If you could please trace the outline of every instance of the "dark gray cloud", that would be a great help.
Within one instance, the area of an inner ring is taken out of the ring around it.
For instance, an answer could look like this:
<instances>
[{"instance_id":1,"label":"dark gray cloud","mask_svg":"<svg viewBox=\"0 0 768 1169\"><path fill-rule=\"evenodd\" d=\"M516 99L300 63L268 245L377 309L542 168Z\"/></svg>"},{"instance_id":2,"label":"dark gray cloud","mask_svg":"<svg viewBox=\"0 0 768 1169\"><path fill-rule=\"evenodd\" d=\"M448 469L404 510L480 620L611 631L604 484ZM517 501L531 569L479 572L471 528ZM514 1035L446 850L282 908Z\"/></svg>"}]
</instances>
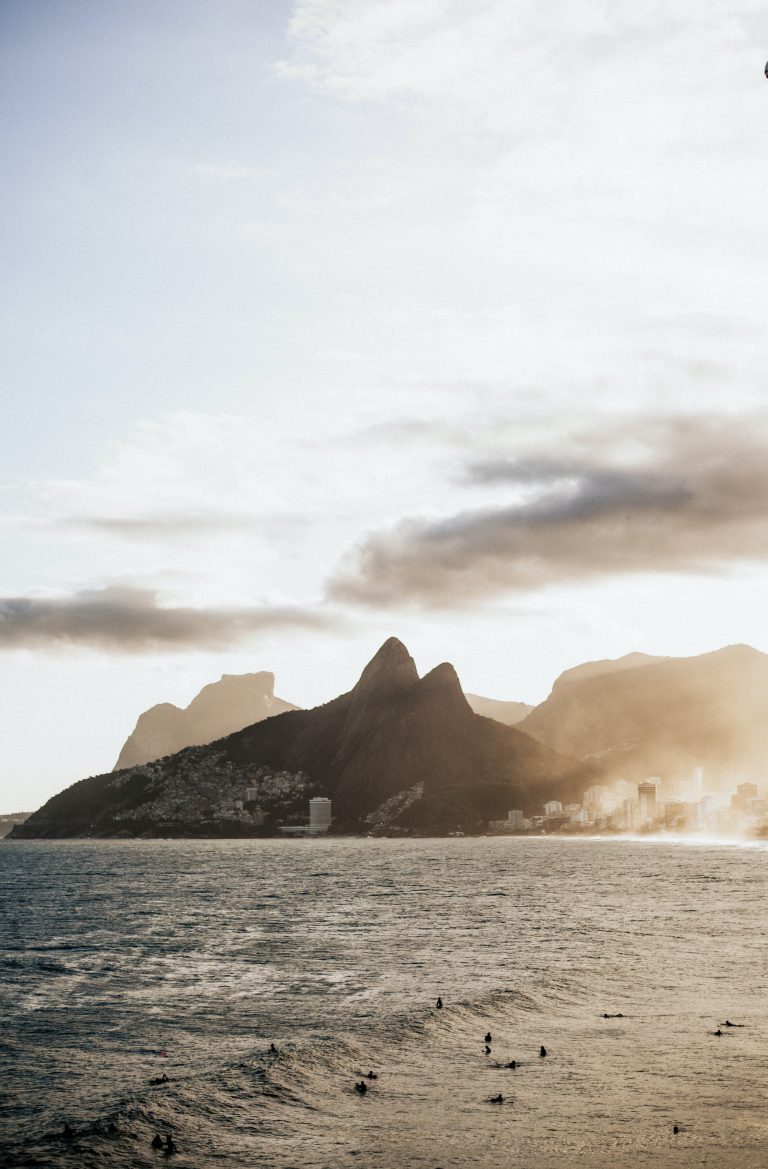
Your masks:
<instances>
[{"instance_id":1,"label":"dark gray cloud","mask_svg":"<svg viewBox=\"0 0 768 1169\"><path fill-rule=\"evenodd\" d=\"M79 592L64 599L17 597L0 598L0 649L75 647L134 653L215 649L235 644L256 633L293 629L322 629L339 623L334 617L309 610L287 606L265 606L258 608L215 608L163 607L154 591L140 588L110 587L103 589Z\"/></svg>"},{"instance_id":2,"label":"dark gray cloud","mask_svg":"<svg viewBox=\"0 0 768 1169\"><path fill-rule=\"evenodd\" d=\"M390 531L371 534L356 551L349 567L329 583L330 596L370 606L412 602L437 606L459 606L487 596L514 591L532 591L550 584L632 573L684 572L712 573L726 571L734 563L768 558L768 431L764 419L735 420L727 417L669 418L631 420L561 437L558 451L531 451L469 464L464 481L475 486L509 487L511 499L460 512L440 520L406 519Z\"/></svg>"}]
</instances>

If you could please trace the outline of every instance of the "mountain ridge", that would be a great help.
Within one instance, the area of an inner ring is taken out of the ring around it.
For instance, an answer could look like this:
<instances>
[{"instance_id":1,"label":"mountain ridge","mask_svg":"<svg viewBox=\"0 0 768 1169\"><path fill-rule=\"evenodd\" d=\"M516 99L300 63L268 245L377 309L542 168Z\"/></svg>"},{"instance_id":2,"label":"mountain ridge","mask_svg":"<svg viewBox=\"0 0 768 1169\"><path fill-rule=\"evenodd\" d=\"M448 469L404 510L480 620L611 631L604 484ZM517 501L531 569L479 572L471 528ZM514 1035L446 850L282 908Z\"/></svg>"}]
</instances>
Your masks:
<instances>
[{"instance_id":1,"label":"mountain ridge","mask_svg":"<svg viewBox=\"0 0 768 1169\"><path fill-rule=\"evenodd\" d=\"M187 747L209 743L263 719L296 708L293 704L274 695L275 676L271 671L261 671L241 675L223 674L217 682L206 684L184 708L166 702L154 705L139 715L135 728L123 745L113 770L118 771L175 753Z\"/></svg>"},{"instance_id":2,"label":"mountain ridge","mask_svg":"<svg viewBox=\"0 0 768 1169\"><path fill-rule=\"evenodd\" d=\"M482 831L489 819L504 818L511 807L536 812L545 799L576 800L600 770L554 751L520 731L476 714L468 704L453 666L443 662L420 678L404 644L390 638L370 660L353 689L312 710L290 710L246 727L206 746L193 747L153 763L81 781L49 801L14 833L19 836L182 834L198 829L218 793L232 800L234 792L257 784L287 787L291 815L309 793L331 796L337 827L346 831L362 831L389 801L393 801L392 827L425 832ZM195 806L194 826L184 810Z\"/></svg>"}]
</instances>

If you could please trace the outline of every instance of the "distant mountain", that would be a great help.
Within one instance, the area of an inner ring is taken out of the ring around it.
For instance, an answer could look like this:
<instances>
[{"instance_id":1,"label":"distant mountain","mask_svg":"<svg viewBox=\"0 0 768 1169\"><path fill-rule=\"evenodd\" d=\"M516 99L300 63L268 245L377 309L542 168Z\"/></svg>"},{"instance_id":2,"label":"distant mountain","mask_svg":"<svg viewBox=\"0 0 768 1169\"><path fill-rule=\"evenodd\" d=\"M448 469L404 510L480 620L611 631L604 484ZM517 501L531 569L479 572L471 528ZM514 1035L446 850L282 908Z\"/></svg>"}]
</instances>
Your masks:
<instances>
[{"instance_id":1,"label":"distant mountain","mask_svg":"<svg viewBox=\"0 0 768 1169\"><path fill-rule=\"evenodd\" d=\"M466 692L467 701L474 712L485 717L493 719L508 726L514 726L521 722L527 715L533 711L534 707L522 702L494 700Z\"/></svg>"},{"instance_id":2,"label":"distant mountain","mask_svg":"<svg viewBox=\"0 0 768 1169\"><path fill-rule=\"evenodd\" d=\"M742 779L764 779L768 762L768 656L748 646L738 645L690 658L653 658L634 654L614 662L589 663L560 675L549 697L521 722L518 728L555 749L585 759L596 759L607 769L632 779L654 774L670 780L689 776L695 766L704 766L707 785L731 787Z\"/></svg>"},{"instance_id":3,"label":"distant mountain","mask_svg":"<svg viewBox=\"0 0 768 1169\"><path fill-rule=\"evenodd\" d=\"M305 806L307 794L331 796L335 825L344 831L396 826L429 832L481 830L489 818L503 818L510 808L537 813L545 800L578 801L599 770L552 751L516 729L473 713L451 665L442 664L420 679L406 647L393 637L382 646L351 691L313 710L293 710L250 726L208 746L192 747L170 758L125 771L80 781L50 801L13 833L18 836L108 835L149 833L180 834L200 831L219 794L229 800L253 786L270 794L286 792L294 807Z\"/></svg>"},{"instance_id":4,"label":"distant mountain","mask_svg":"<svg viewBox=\"0 0 768 1169\"><path fill-rule=\"evenodd\" d=\"M638 652L633 652L616 659L601 659L580 664L565 671L556 679L552 690L561 689L573 682L580 682L588 678L617 673L668 660L667 658L648 655Z\"/></svg>"},{"instance_id":5,"label":"distant mountain","mask_svg":"<svg viewBox=\"0 0 768 1169\"><path fill-rule=\"evenodd\" d=\"M140 715L135 728L121 750L114 770L120 770L151 761L177 752L188 746L208 743L274 715L297 709L294 705L274 695L274 674L264 671L242 675L223 675L219 681L205 686L185 709L166 702L155 706Z\"/></svg>"}]
</instances>

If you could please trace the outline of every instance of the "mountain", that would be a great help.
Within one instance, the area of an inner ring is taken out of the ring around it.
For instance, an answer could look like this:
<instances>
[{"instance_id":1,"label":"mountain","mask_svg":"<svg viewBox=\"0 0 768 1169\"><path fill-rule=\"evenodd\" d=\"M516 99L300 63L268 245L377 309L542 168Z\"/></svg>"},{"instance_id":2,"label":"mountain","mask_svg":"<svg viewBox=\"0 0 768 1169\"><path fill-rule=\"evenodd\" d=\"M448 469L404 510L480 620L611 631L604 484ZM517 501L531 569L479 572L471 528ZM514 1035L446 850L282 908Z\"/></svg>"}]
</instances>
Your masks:
<instances>
[{"instance_id":1,"label":"mountain","mask_svg":"<svg viewBox=\"0 0 768 1169\"><path fill-rule=\"evenodd\" d=\"M377 652L352 690L313 710L294 710L267 719L206 746L191 747L174 756L128 770L83 780L56 796L13 833L17 836L41 836L218 833L216 803L250 795L267 813L267 827L306 808L307 795L319 794L332 797L335 826L343 831L394 826L428 832L481 830L489 818L504 818L508 810L518 808L533 815L547 799L578 801L599 770L559 754L515 729L473 713L452 666L444 662L420 679L405 645L392 637Z\"/></svg>"},{"instance_id":2,"label":"mountain","mask_svg":"<svg viewBox=\"0 0 768 1169\"><path fill-rule=\"evenodd\" d=\"M652 658L635 654L614 662L591 663L567 672L557 680L549 697L519 724L519 729L555 749L585 759L597 759L603 767L632 780L654 774L668 780L689 779L694 766L704 767L706 786L731 788L742 779L763 779L768 758L768 656L748 646L736 645L691 658Z\"/></svg>"},{"instance_id":3,"label":"mountain","mask_svg":"<svg viewBox=\"0 0 768 1169\"><path fill-rule=\"evenodd\" d=\"M667 658L659 657L637 652L633 652L616 659L601 659L580 664L565 671L556 679L552 690L558 689L577 681L582 681L587 678L616 673L668 660Z\"/></svg>"},{"instance_id":4,"label":"mountain","mask_svg":"<svg viewBox=\"0 0 768 1169\"><path fill-rule=\"evenodd\" d=\"M508 726L518 725L527 715L533 711L534 707L523 702L494 700L466 692L466 699L474 712L485 717L493 719Z\"/></svg>"},{"instance_id":5,"label":"mountain","mask_svg":"<svg viewBox=\"0 0 768 1169\"><path fill-rule=\"evenodd\" d=\"M244 727L297 707L274 695L274 674L264 671L242 675L223 675L219 681L205 686L185 709L169 703L155 705L140 715L135 728L122 748L114 770L121 770L175 753L188 746L210 743Z\"/></svg>"}]
</instances>

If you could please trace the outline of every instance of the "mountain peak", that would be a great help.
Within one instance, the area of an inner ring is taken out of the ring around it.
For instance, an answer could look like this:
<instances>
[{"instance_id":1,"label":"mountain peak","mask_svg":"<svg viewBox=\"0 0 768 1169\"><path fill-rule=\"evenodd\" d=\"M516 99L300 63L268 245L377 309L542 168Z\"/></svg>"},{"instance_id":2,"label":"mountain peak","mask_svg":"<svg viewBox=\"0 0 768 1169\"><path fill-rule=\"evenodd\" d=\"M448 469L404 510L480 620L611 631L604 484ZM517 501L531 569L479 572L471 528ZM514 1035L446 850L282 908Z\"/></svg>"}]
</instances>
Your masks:
<instances>
[{"instance_id":1,"label":"mountain peak","mask_svg":"<svg viewBox=\"0 0 768 1169\"><path fill-rule=\"evenodd\" d=\"M375 692L390 693L410 688L418 682L418 673L414 662L404 644L395 637L390 637L380 648L364 669L354 690L356 694Z\"/></svg>"},{"instance_id":2,"label":"mountain peak","mask_svg":"<svg viewBox=\"0 0 768 1169\"><path fill-rule=\"evenodd\" d=\"M439 697L439 701L455 714L462 713L472 713L471 708L462 689L458 676L452 664L445 662L440 664L424 675L419 684L420 694Z\"/></svg>"}]
</instances>

